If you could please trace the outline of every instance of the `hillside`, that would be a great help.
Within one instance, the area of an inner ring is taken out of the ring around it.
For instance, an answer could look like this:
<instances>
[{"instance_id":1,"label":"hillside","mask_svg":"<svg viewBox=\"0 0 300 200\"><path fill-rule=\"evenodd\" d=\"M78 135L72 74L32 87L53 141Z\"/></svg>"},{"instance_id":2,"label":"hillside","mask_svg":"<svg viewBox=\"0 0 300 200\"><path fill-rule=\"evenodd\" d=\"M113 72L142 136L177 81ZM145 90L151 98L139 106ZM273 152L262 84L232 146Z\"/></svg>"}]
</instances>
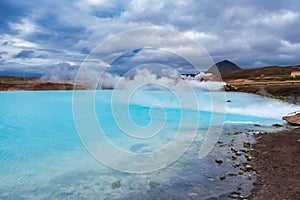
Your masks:
<instances>
[{"instance_id":1,"label":"hillside","mask_svg":"<svg viewBox=\"0 0 300 200\"><path fill-rule=\"evenodd\" d=\"M290 77L292 71L300 70L300 64L295 66L285 66L287 67L272 66L250 69L222 73L222 79L231 86L233 86L232 90L236 91L243 92L253 93L265 96L282 99L287 101L291 103L300 104L300 80L289 80L286 78Z\"/></svg>"},{"instance_id":2,"label":"hillside","mask_svg":"<svg viewBox=\"0 0 300 200\"><path fill-rule=\"evenodd\" d=\"M230 72L237 71L241 70L241 68L235 64L227 60L223 60L223 61L217 63L207 70L206 72L216 74L221 73L221 74Z\"/></svg>"},{"instance_id":3,"label":"hillside","mask_svg":"<svg viewBox=\"0 0 300 200\"><path fill-rule=\"evenodd\" d=\"M25 90L74 90L72 89L78 90L87 89L87 87L82 85L75 85L70 82L70 80L67 81L62 83L57 83L49 82L46 80L41 80L40 78L32 77L25 77L5 76L0 76L0 91L4 91Z\"/></svg>"},{"instance_id":4,"label":"hillside","mask_svg":"<svg viewBox=\"0 0 300 200\"><path fill-rule=\"evenodd\" d=\"M223 80L244 79L248 79L257 80L261 79L268 80L274 80L282 77L289 76L290 76L291 72L296 70L300 70L300 65L295 65L297 66L289 66L285 67L275 66L271 66L259 68L248 69L235 71L227 72L223 72L222 75Z\"/></svg>"}]
</instances>

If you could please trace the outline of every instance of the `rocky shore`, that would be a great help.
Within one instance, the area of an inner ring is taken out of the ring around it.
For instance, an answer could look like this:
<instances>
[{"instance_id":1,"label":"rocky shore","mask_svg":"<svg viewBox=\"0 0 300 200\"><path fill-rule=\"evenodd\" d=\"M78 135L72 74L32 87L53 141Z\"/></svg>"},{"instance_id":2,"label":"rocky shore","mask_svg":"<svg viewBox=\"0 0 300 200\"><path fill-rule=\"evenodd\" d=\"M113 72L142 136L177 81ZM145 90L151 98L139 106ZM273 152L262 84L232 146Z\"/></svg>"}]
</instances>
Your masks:
<instances>
[{"instance_id":1,"label":"rocky shore","mask_svg":"<svg viewBox=\"0 0 300 200\"><path fill-rule=\"evenodd\" d=\"M256 200L266 199L283 200L281 199L291 200L298 199L300 195L300 161L299 157L300 153L300 128L294 128L296 129L277 132L278 133L263 134L255 135L257 142L254 146L251 154L254 158L252 164L257 174L258 182L257 180L255 189L249 199Z\"/></svg>"},{"instance_id":2,"label":"rocky shore","mask_svg":"<svg viewBox=\"0 0 300 200\"><path fill-rule=\"evenodd\" d=\"M231 155L231 162L234 169L233 171L218 175L220 180L225 180L235 176L241 176L254 184L252 185L240 185L231 193L226 196L230 199L240 199L263 200L265 199L280 200L284 199L289 200L297 199L300 195L300 162L299 158L300 152L300 127L293 127L274 124L273 127L265 130L261 126L261 131L251 130L242 133L238 132L230 133L236 136L235 139L228 143L217 142L221 146L226 146L231 149L227 152ZM225 157L217 157L214 161L216 164L221 166L224 162ZM246 191L247 190L251 190L251 196ZM259 129L261 125L256 125Z\"/></svg>"},{"instance_id":3,"label":"rocky shore","mask_svg":"<svg viewBox=\"0 0 300 200\"><path fill-rule=\"evenodd\" d=\"M259 84L259 82L249 83L247 82L245 83L229 82L228 86L224 90L229 91L243 92L256 94L272 98L274 98L295 104L300 104L300 82L293 82L291 83L287 82L283 82L272 84L272 82L266 82Z\"/></svg>"}]
</instances>

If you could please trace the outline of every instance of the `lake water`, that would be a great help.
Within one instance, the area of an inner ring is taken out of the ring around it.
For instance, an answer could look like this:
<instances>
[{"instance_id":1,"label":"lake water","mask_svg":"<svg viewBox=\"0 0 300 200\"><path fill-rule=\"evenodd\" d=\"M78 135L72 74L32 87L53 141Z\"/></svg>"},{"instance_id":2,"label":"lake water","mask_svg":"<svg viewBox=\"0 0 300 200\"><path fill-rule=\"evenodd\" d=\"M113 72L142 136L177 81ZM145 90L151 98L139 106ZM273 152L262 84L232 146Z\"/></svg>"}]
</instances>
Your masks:
<instances>
[{"instance_id":1,"label":"lake water","mask_svg":"<svg viewBox=\"0 0 300 200\"><path fill-rule=\"evenodd\" d=\"M82 114L77 115L77 125L74 121L74 102L72 91L35 91L0 92L0 199L131 199L176 198L180 199L195 196L199 198L224 197L234 190L239 184L252 185L244 176L235 176L222 181L218 180L218 175L233 170L231 166L230 154L226 148L216 145L205 158L199 159L199 147L205 134L210 127L220 126L224 123L223 131L217 139L225 142L234 139L240 141L239 135L229 134L257 129L262 129L275 123L283 124L280 116L299 109L299 107L271 99L249 94L239 93L226 93L226 97L215 102L224 105L225 113L218 113L218 108L213 108L210 93L206 92L196 92L197 105L189 106L181 105L179 100L172 94L166 91L157 90L153 91L146 90L133 94L130 101L118 97L112 104L111 99L113 94L112 90L100 90L95 93L95 110L94 115L106 136L114 144L123 151L134 153L150 153L162 148L173 141L176 135L180 122L185 121L182 129L184 133L195 132L196 136L194 141L180 159L159 170L153 170L148 173L127 173L112 169L102 164L89 153L87 141L82 142L84 133L77 134L83 125L78 125L78 121L89 121L83 111L79 109ZM164 125L157 134L147 140L126 134L118 125L125 126L130 130L132 121L135 126L146 129L149 123ZM76 101L84 106L90 103L83 100L93 91L77 91L78 97ZM220 155L224 156L224 162L221 166L214 164L214 158ZM211 120L213 114L226 117L219 121ZM128 108L129 117L123 114L124 108ZM87 131L94 126L85 124ZM122 163L121 168L129 169ZM185 101L190 99L187 93ZM140 160L132 161L138 163Z\"/></svg>"}]
</instances>

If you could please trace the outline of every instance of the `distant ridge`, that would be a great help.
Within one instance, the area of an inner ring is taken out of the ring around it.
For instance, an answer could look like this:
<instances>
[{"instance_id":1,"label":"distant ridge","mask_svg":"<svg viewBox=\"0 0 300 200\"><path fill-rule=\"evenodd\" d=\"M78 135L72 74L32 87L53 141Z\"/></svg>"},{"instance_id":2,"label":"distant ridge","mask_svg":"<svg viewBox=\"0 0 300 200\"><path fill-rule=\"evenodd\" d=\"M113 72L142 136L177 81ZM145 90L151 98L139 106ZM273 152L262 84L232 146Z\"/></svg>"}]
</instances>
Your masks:
<instances>
[{"instance_id":1,"label":"distant ridge","mask_svg":"<svg viewBox=\"0 0 300 200\"><path fill-rule=\"evenodd\" d=\"M215 74L222 73L220 74L225 73L226 73L239 70L243 70L240 67L233 63L227 60L223 60L223 61L217 63L208 69L206 72Z\"/></svg>"},{"instance_id":2,"label":"distant ridge","mask_svg":"<svg viewBox=\"0 0 300 200\"><path fill-rule=\"evenodd\" d=\"M222 73L222 78L227 80L240 79L260 79L264 76L264 79L270 78L268 79L277 79L281 77L285 77L290 76L292 71L296 71L300 70L300 65L294 65L292 66L270 66L258 68L254 68L241 70L237 71L233 71L226 73Z\"/></svg>"}]
</instances>

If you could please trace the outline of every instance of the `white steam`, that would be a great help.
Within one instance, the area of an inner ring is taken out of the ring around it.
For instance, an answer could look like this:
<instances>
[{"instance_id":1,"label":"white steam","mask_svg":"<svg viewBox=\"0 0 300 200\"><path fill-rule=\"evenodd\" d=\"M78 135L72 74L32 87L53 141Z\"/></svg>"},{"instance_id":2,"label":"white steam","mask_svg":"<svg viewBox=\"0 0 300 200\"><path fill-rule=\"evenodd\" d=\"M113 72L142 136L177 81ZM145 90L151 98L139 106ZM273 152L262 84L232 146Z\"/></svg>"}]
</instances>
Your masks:
<instances>
[{"instance_id":1,"label":"white steam","mask_svg":"<svg viewBox=\"0 0 300 200\"><path fill-rule=\"evenodd\" d=\"M137 86L135 85L140 85L148 89L165 89L167 88L173 90L183 90L191 87L196 90L213 91L218 91L222 90L225 84L224 82L219 82L207 80L204 82L203 77L211 76L211 74L206 74L202 72L198 74L194 77L190 76L179 75L176 70L166 70L162 69L158 76L150 71L151 70L145 69L137 69L135 75L132 77L128 77L124 76L124 77L119 76L108 73L104 73L99 80L98 87L100 89L127 89Z\"/></svg>"}]
</instances>

